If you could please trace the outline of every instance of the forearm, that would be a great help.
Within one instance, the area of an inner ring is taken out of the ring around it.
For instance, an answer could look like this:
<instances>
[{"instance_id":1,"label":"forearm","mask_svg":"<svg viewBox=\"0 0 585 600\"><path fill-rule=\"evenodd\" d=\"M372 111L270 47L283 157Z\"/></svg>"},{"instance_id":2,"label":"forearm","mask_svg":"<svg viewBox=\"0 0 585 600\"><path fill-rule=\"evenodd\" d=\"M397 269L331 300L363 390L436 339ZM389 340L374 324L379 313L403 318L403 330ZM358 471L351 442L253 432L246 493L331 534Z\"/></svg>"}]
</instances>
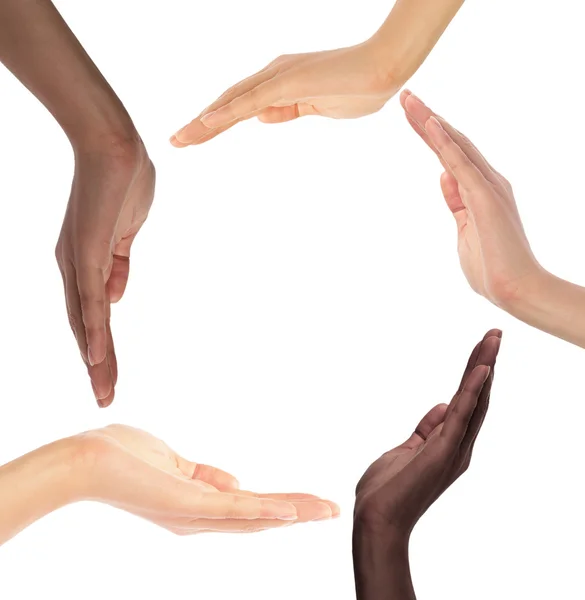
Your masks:
<instances>
[{"instance_id":1,"label":"forearm","mask_svg":"<svg viewBox=\"0 0 585 600\"><path fill-rule=\"evenodd\" d=\"M113 136L118 138L131 137L135 135L131 120L121 102L53 5L49 0L0 0L0 60L46 107L60 124L74 146L93 146Z\"/></svg>"},{"instance_id":2,"label":"forearm","mask_svg":"<svg viewBox=\"0 0 585 600\"><path fill-rule=\"evenodd\" d=\"M76 492L80 482L76 468L77 461L76 449L73 439L65 439L45 446L7 464L0 468L0 546L35 521L61 507L77 499Z\"/></svg>"},{"instance_id":3,"label":"forearm","mask_svg":"<svg viewBox=\"0 0 585 600\"><path fill-rule=\"evenodd\" d=\"M376 59L383 68L387 68L392 76L402 84L406 82L418 69L436 44L447 27L463 4L464 0L397 0L390 14L384 23L371 39L370 42L375 52Z\"/></svg>"},{"instance_id":4,"label":"forearm","mask_svg":"<svg viewBox=\"0 0 585 600\"><path fill-rule=\"evenodd\" d=\"M368 534L361 528L356 526L353 533L353 556L356 591L357 600L416 600L410 572L408 552L408 540L399 539L390 537L381 539L381 535L374 537Z\"/></svg>"},{"instance_id":5,"label":"forearm","mask_svg":"<svg viewBox=\"0 0 585 600\"><path fill-rule=\"evenodd\" d=\"M585 288L559 278L543 270L540 276L531 281L528 285L516 298L502 306L508 312L517 318L534 327L579 346L585 348Z\"/></svg>"}]
</instances>

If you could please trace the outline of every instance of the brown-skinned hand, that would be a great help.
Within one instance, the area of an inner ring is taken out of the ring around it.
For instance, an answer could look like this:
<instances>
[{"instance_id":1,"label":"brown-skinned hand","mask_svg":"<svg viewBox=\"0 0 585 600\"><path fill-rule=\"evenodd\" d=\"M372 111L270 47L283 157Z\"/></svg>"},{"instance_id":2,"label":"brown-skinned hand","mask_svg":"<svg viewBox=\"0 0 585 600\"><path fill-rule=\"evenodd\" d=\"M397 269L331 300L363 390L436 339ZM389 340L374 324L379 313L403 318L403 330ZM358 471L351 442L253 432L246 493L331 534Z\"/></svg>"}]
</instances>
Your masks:
<instances>
[{"instance_id":1,"label":"brown-skinned hand","mask_svg":"<svg viewBox=\"0 0 585 600\"><path fill-rule=\"evenodd\" d=\"M449 405L439 404L426 414L408 440L383 455L368 468L357 485L354 518L353 550L356 585L359 599L377 600L394 599L414 599L414 595L408 567L408 542L413 528L427 510L468 468L477 436L481 428L488 408L496 360L501 342L501 330L490 330L476 346L470 356L458 389Z\"/></svg>"}]
</instances>

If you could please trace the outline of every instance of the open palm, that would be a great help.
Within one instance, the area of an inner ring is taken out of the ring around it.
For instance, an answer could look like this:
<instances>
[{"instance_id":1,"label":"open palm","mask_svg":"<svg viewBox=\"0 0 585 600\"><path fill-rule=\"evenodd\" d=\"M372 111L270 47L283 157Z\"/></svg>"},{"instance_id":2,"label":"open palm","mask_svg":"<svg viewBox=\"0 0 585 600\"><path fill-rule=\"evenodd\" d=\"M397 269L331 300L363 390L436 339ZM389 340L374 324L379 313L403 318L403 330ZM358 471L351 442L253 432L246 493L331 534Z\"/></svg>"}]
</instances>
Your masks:
<instances>
[{"instance_id":1,"label":"open palm","mask_svg":"<svg viewBox=\"0 0 585 600\"><path fill-rule=\"evenodd\" d=\"M281 527L297 523L331 518L340 514L337 504L309 494L289 493L257 493L240 490L237 479L221 469L187 460L174 451L165 443L147 432L123 425L111 425L102 429L87 432L81 436L86 449L85 455L90 457L86 471L88 479L80 499L101 501L144 518L177 534L188 535L205 531L230 532L250 532Z\"/></svg>"},{"instance_id":2,"label":"open palm","mask_svg":"<svg viewBox=\"0 0 585 600\"><path fill-rule=\"evenodd\" d=\"M439 404L426 414L407 441L384 454L367 469L357 485L356 492L355 519L376 535L383 534L389 525L407 537L416 523L431 505L468 467L475 442L487 411L495 363L499 349L501 332L497 330L490 330L476 346L470 356L459 387L450 404Z\"/></svg>"}]
</instances>

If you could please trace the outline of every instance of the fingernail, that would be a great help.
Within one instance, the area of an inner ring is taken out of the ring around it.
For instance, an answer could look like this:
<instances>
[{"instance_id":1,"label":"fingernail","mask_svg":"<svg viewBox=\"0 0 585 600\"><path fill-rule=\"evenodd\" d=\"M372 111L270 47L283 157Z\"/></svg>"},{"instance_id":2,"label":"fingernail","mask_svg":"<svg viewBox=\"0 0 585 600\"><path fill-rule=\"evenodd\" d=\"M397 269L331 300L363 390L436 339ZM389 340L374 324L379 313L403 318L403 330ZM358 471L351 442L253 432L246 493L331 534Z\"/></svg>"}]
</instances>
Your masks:
<instances>
[{"instance_id":1,"label":"fingernail","mask_svg":"<svg viewBox=\"0 0 585 600\"><path fill-rule=\"evenodd\" d=\"M187 127L187 125L183 127L176 131L174 135L171 139L174 138L180 142L182 143L186 143L181 138L181 136Z\"/></svg>"},{"instance_id":2,"label":"fingernail","mask_svg":"<svg viewBox=\"0 0 585 600\"><path fill-rule=\"evenodd\" d=\"M428 121L433 123L434 124L442 131L444 131L444 129L441 124L436 117L432 116L430 117L429 117Z\"/></svg>"},{"instance_id":3,"label":"fingernail","mask_svg":"<svg viewBox=\"0 0 585 600\"><path fill-rule=\"evenodd\" d=\"M96 364L93 356L91 350L91 349L88 345L88 359L90 366L94 366Z\"/></svg>"},{"instance_id":4,"label":"fingernail","mask_svg":"<svg viewBox=\"0 0 585 600\"><path fill-rule=\"evenodd\" d=\"M217 111L212 111L202 116L200 120L203 125L207 126L207 122L215 115Z\"/></svg>"},{"instance_id":5,"label":"fingernail","mask_svg":"<svg viewBox=\"0 0 585 600\"><path fill-rule=\"evenodd\" d=\"M92 380L92 382L91 383L95 398L96 398L97 403L100 408L103 408L103 403L101 398L100 398L95 385Z\"/></svg>"},{"instance_id":6,"label":"fingernail","mask_svg":"<svg viewBox=\"0 0 585 600\"><path fill-rule=\"evenodd\" d=\"M298 519L298 515L294 514L295 515L289 515L279 516L278 519L279 520L293 521Z\"/></svg>"},{"instance_id":7,"label":"fingernail","mask_svg":"<svg viewBox=\"0 0 585 600\"><path fill-rule=\"evenodd\" d=\"M312 520L316 521L329 520L330 520L333 514L332 510L330 506L324 503L321 503L320 506L322 515L318 517Z\"/></svg>"}]
</instances>

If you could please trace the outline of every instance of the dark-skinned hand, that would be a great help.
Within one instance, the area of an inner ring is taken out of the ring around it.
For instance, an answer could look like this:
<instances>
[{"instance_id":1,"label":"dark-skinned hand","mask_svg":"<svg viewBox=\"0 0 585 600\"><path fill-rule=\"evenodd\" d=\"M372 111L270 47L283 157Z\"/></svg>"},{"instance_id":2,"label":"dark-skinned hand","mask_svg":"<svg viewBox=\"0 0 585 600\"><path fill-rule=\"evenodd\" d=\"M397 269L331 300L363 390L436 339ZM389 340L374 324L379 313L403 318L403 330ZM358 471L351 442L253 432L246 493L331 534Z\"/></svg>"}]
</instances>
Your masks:
<instances>
[{"instance_id":1,"label":"dark-skinned hand","mask_svg":"<svg viewBox=\"0 0 585 600\"><path fill-rule=\"evenodd\" d=\"M488 407L496 360L500 346L501 330L490 330L472 352L457 391L449 404L439 404L427 413L408 440L383 455L368 468L357 485L355 502L353 547L355 575L358 598L371 600L415 598L408 567L408 543L412 530L421 517L443 492L468 469L477 436L482 426ZM397 568L392 570L391 563Z\"/></svg>"}]
</instances>

